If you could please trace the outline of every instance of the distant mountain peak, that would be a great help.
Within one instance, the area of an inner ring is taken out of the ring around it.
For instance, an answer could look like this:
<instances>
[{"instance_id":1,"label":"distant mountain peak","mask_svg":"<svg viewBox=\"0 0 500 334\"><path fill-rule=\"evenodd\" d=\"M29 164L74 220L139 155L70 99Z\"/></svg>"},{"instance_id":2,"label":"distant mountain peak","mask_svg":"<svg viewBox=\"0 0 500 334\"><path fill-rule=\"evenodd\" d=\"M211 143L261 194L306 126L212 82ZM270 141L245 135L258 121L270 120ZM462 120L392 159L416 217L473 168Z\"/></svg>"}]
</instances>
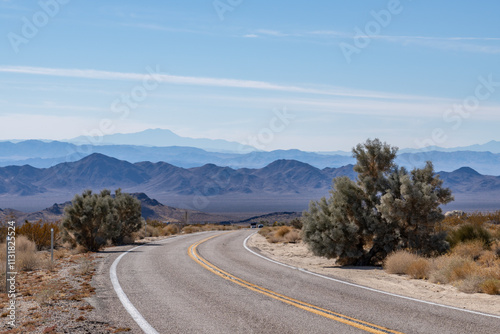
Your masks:
<instances>
[{"instance_id":1,"label":"distant mountain peak","mask_svg":"<svg viewBox=\"0 0 500 334\"><path fill-rule=\"evenodd\" d=\"M140 132L130 133L119 133L102 136L100 145L129 145L155 147L169 147L173 146L188 147L192 147L210 151L238 153L256 151L256 148L236 142L233 142L221 139L196 138L184 137L179 135L168 129L155 128L145 130ZM75 144L89 144L89 139L83 135L69 140L68 141Z\"/></svg>"},{"instance_id":2,"label":"distant mountain peak","mask_svg":"<svg viewBox=\"0 0 500 334\"><path fill-rule=\"evenodd\" d=\"M462 167L451 173L457 174L473 176L479 176L482 175L475 170L469 167Z\"/></svg>"}]
</instances>

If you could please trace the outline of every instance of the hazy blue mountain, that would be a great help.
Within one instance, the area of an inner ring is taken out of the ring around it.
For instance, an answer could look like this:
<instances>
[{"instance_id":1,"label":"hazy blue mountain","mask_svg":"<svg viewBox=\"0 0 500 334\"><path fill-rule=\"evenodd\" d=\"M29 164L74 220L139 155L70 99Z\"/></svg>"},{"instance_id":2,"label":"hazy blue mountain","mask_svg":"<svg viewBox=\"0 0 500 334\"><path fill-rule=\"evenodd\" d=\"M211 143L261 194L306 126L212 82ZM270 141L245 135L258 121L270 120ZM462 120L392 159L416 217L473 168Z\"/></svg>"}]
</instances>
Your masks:
<instances>
[{"instance_id":1,"label":"hazy blue mountain","mask_svg":"<svg viewBox=\"0 0 500 334\"><path fill-rule=\"evenodd\" d=\"M433 151L446 152L466 151L487 152L496 153L500 153L500 141L493 140L483 144L478 144L467 146L449 148L445 148L437 146L431 146L420 149L404 149L400 150L400 153L421 153Z\"/></svg>"},{"instance_id":2,"label":"hazy blue mountain","mask_svg":"<svg viewBox=\"0 0 500 334\"><path fill-rule=\"evenodd\" d=\"M149 129L136 133L104 135L99 139L98 145L124 145L147 146L161 147L174 146L182 146L200 148L209 151L240 153L244 153L252 151L256 151L256 148L238 143L219 139L191 138L180 136L167 129ZM79 144L91 144L95 143L85 136L81 136L68 140L68 142Z\"/></svg>"},{"instance_id":3,"label":"hazy blue mountain","mask_svg":"<svg viewBox=\"0 0 500 334\"><path fill-rule=\"evenodd\" d=\"M355 163L353 156L322 154L297 150L277 150L269 152L252 152L245 154L210 152L198 148L173 146L169 147L155 147L128 145L111 145L89 146L58 142L47 142L32 140L17 143L7 142L0 142L0 166L19 165L29 165L39 168L48 168L60 163L77 161L93 153L99 153L133 163L144 161L157 162L163 161L176 166L185 168L198 167L208 164L212 164L234 168L262 168L277 160L297 160L321 169L326 168L336 168ZM434 151L415 153L402 153L396 158L396 163L409 169L416 167L422 167L428 159L434 163L435 169L450 172L464 166L471 167L482 174L491 175L500 175L500 153L465 151L446 152Z\"/></svg>"},{"instance_id":4,"label":"hazy blue mountain","mask_svg":"<svg viewBox=\"0 0 500 334\"><path fill-rule=\"evenodd\" d=\"M182 168L163 162L146 162L132 163L95 153L78 161L59 164L50 168L40 169L29 166L12 166L0 168L0 198L9 198L11 204L16 198L20 203L66 197L66 201L85 189L91 189L98 191L104 188L112 189L121 188L125 191L136 193L143 192L173 206L198 210L207 209L213 212L225 212L229 210L244 212L298 211L306 209L309 201L327 195L334 177L345 175L351 178L356 176L351 165L339 168L326 168L320 169L305 163L293 160L277 160L262 168L244 168L236 169L209 164L192 168ZM500 176L481 175L470 167L464 167L451 172L439 172L446 186L451 188L457 200L454 204L459 207L475 209L500 207Z\"/></svg>"},{"instance_id":5,"label":"hazy blue mountain","mask_svg":"<svg viewBox=\"0 0 500 334\"><path fill-rule=\"evenodd\" d=\"M99 153L131 162L149 161L154 162L164 161L177 166L186 168L197 167L210 163L235 168L259 168L279 159L299 160L313 165L319 168L344 166L354 161L352 157L336 155L332 156L296 150L279 150L268 152L252 152L244 154L209 152L198 148L173 146L169 147L153 147L129 145L111 145L89 146L58 142L33 141L15 143L7 142L0 142L0 166L28 164L40 168L47 168L63 162L70 162L79 160L92 153Z\"/></svg>"},{"instance_id":6,"label":"hazy blue mountain","mask_svg":"<svg viewBox=\"0 0 500 334\"><path fill-rule=\"evenodd\" d=\"M491 175L500 175L500 154L496 154L489 152L458 151L454 152L446 152L430 151L432 152L414 153L413 154L407 153L399 154L395 160L398 165L412 169L416 167L423 167L426 161L432 161L435 170L440 170L450 172L465 166L473 168L482 174Z\"/></svg>"},{"instance_id":7,"label":"hazy blue mountain","mask_svg":"<svg viewBox=\"0 0 500 334\"><path fill-rule=\"evenodd\" d=\"M0 168L0 194L6 194L22 196L59 191L76 191L87 188L95 189L120 187L125 189L136 188L142 188L148 193L166 192L181 195L191 195L199 193L210 196L228 193L238 193L242 194L268 192L277 194L288 193L301 193L309 189L328 188L331 184L331 178L336 169L328 168L322 170L305 163L293 160L277 160L261 169L251 169L247 168L235 169L209 164L200 167L188 168L182 168L163 162L152 163L148 162L132 163L103 155L98 153L94 153L78 161L63 163L44 169L40 169L29 166L10 166ZM354 175L344 168L349 175Z\"/></svg>"}]
</instances>

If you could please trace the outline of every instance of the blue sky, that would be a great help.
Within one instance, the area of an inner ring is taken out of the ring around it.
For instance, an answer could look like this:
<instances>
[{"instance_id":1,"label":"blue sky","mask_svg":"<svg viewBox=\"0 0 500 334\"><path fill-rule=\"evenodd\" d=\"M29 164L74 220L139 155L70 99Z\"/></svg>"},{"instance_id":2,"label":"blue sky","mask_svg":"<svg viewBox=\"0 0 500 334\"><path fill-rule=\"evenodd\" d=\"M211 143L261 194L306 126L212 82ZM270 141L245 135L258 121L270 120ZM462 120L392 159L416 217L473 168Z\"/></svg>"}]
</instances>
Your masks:
<instances>
[{"instance_id":1,"label":"blue sky","mask_svg":"<svg viewBox=\"0 0 500 334\"><path fill-rule=\"evenodd\" d=\"M150 128L165 128L187 137L222 139L255 145L264 150L296 148L309 151L348 150L365 139L377 137L401 148L433 145L452 147L499 140L500 100L500 3L490 0L479 3L472 1L442 2L417 0L365 1L262 1L258 0L110 1L49 0L31 1L0 0L0 140L37 138L58 140L85 135L135 132Z\"/></svg>"}]
</instances>

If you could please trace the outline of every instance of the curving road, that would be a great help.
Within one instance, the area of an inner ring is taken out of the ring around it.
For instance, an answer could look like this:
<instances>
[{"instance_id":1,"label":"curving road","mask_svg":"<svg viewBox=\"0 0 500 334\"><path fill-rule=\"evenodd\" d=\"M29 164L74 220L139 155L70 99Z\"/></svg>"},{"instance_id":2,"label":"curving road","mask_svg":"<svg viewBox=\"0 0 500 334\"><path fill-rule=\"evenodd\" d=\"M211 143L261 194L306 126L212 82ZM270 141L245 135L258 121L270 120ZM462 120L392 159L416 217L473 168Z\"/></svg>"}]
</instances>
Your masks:
<instances>
[{"instance_id":1,"label":"curving road","mask_svg":"<svg viewBox=\"0 0 500 334\"><path fill-rule=\"evenodd\" d=\"M417 302L343 284L270 262L248 251L244 246L244 240L255 231L243 230L234 232L212 232L180 236L132 249L119 248L107 256L98 270L100 274L96 276L97 299L93 302L103 318L130 328L135 333L364 333L500 333L500 317L477 314Z\"/></svg>"}]
</instances>

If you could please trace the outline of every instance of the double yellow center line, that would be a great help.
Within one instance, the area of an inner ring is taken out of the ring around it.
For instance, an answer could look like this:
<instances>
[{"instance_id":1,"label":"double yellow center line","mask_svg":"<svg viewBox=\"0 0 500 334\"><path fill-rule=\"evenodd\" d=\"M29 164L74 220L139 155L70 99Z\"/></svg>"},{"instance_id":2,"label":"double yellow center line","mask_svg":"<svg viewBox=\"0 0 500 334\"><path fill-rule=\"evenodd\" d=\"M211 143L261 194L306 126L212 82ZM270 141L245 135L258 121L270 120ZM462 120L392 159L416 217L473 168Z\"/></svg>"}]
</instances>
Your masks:
<instances>
[{"instance_id":1,"label":"double yellow center line","mask_svg":"<svg viewBox=\"0 0 500 334\"><path fill-rule=\"evenodd\" d=\"M251 290L283 302L296 307L310 312L368 332L378 334L382 333L399 334L404 334L400 332L395 331L360 320L338 313L301 301L295 299L251 283L233 275L219 268L199 255L197 248L199 245L219 235L215 235L204 239L195 243L189 247L188 254L191 258L203 267L215 274L221 277Z\"/></svg>"}]
</instances>

